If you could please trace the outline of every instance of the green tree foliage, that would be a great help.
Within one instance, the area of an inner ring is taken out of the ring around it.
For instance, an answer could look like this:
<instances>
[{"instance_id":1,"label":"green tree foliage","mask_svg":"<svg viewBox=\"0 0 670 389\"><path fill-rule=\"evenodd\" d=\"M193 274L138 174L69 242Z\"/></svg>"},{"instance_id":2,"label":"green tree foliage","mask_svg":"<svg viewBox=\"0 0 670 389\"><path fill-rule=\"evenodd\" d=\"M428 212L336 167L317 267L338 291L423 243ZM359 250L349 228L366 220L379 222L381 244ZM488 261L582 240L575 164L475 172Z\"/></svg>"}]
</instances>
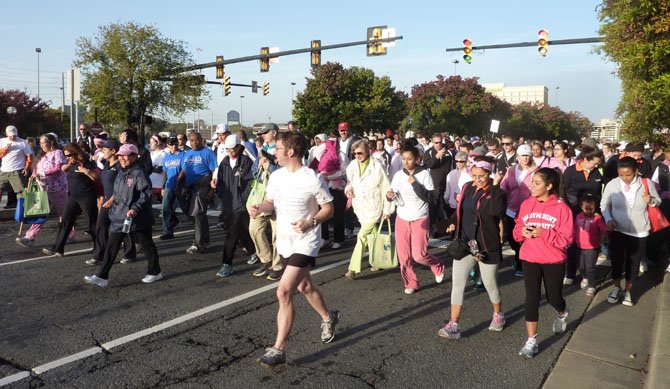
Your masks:
<instances>
[{"instance_id":1,"label":"green tree foliage","mask_svg":"<svg viewBox=\"0 0 670 389\"><path fill-rule=\"evenodd\" d=\"M548 140L558 140L579 141L583 136L587 136L591 129L591 123L589 119L576 112L564 112L557 107L540 104L523 103L514 106L512 115L505 124L503 132L508 133L516 137L524 136L527 139Z\"/></svg>"},{"instance_id":2,"label":"green tree foliage","mask_svg":"<svg viewBox=\"0 0 670 389\"><path fill-rule=\"evenodd\" d=\"M156 27L140 25L130 22L125 24L115 23L100 27L97 35L91 38L83 36L77 40L76 59L73 63L82 69L82 101L92 110L97 107L99 120L110 125L126 124L138 128L142 115L149 114L156 116L180 115L189 110L202 109L207 96L203 83L199 77L186 73L176 73L174 70L194 63L182 42L163 37Z\"/></svg>"},{"instance_id":3,"label":"green tree foliage","mask_svg":"<svg viewBox=\"0 0 670 389\"><path fill-rule=\"evenodd\" d=\"M297 96L294 106L293 116L301 129L306 135L312 136L319 133L335 132L338 122L343 121L349 122L352 131L359 134L365 131L382 131L388 129L396 130L400 122L405 117L407 96L404 92L395 90L388 77L377 77L372 70L358 67L344 68L341 64L329 62L312 70L311 74L312 78L308 78L304 91Z\"/></svg>"},{"instance_id":4,"label":"green tree foliage","mask_svg":"<svg viewBox=\"0 0 670 389\"><path fill-rule=\"evenodd\" d=\"M49 132L55 132L60 136L65 135L60 133L61 128L60 115L60 110L50 109L48 103L36 97L31 97L24 92L19 90L4 90L0 89L0 126L1 136L4 136L4 129L9 125L13 125L17 127L19 131L19 136L23 138L30 136L36 137ZM15 115L8 115L7 108L11 106L16 109Z\"/></svg>"},{"instance_id":5,"label":"green tree foliage","mask_svg":"<svg viewBox=\"0 0 670 389\"><path fill-rule=\"evenodd\" d=\"M629 138L636 140L650 140L654 129L670 127L670 2L646 0L639 1L619 0L604 0L599 9L599 17L602 22L600 32L605 38L604 43L600 51L605 53L612 61L618 64L617 72L622 82L622 98L616 112L623 120L623 130Z\"/></svg>"},{"instance_id":6,"label":"green tree foliage","mask_svg":"<svg viewBox=\"0 0 670 389\"><path fill-rule=\"evenodd\" d=\"M511 116L511 105L486 92L482 86L478 84L477 78L469 78L463 79L459 76L454 76L447 78L439 74L436 80L417 85L412 88L412 95L408 101L409 115L403 123L403 129L412 129L429 134L436 132L446 132L459 135L476 135L485 136L489 131L492 119L504 121Z\"/></svg>"}]
</instances>

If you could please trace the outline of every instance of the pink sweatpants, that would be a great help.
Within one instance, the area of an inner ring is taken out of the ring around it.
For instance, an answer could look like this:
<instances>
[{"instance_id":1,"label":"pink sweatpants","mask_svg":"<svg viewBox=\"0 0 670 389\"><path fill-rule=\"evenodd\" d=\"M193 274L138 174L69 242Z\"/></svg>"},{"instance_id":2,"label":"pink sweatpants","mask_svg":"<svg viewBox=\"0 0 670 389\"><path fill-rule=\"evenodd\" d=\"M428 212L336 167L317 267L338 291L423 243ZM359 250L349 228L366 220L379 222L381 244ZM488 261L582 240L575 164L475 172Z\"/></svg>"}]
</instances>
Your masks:
<instances>
[{"instance_id":1,"label":"pink sweatpants","mask_svg":"<svg viewBox=\"0 0 670 389\"><path fill-rule=\"evenodd\" d=\"M441 275L444 271L444 264L436 257L428 253L428 246L430 222L428 217L412 221L406 221L396 216L395 227L395 232L396 246L402 277L406 288L419 289L419 283L413 268L413 260L419 263L430 267L434 275Z\"/></svg>"}]
</instances>

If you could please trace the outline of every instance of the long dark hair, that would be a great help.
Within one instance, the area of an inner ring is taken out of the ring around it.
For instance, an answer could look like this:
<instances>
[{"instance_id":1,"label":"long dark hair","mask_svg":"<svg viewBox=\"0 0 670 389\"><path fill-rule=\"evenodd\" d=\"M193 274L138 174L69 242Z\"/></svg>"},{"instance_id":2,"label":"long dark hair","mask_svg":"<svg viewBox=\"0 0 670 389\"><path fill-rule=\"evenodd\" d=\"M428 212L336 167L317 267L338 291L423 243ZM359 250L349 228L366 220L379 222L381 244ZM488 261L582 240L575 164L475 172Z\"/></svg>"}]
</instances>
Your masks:
<instances>
[{"instance_id":1,"label":"long dark hair","mask_svg":"<svg viewBox=\"0 0 670 389\"><path fill-rule=\"evenodd\" d=\"M64 153L68 153L75 156L75 161L80 164L84 166L84 163L90 159L89 155L76 143L73 142L68 144L64 147Z\"/></svg>"},{"instance_id":2,"label":"long dark hair","mask_svg":"<svg viewBox=\"0 0 670 389\"><path fill-rule=\"evenodd\" d=\"M547 185L551 184L552 186L549 192L550 195L555 194L561 199L565 200L567 198L565 190L564 181L561 176L559 172L552 168L545 167L537 170L532 174L539 175L545 183Z\"/></svg>"}]
</instances>

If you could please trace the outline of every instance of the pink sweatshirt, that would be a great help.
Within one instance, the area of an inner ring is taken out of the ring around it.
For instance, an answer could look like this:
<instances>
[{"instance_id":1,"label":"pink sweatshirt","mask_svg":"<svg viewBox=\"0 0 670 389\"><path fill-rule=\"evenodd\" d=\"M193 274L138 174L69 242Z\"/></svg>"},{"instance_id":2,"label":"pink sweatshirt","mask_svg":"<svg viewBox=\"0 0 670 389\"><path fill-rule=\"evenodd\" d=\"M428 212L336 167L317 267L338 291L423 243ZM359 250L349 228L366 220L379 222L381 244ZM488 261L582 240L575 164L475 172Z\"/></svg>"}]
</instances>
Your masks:
<instances>
[{"instance_id":1,"label":"pink sweatshirt","mask_svg":"<svg viewBox=\"0 0 670 389\"><path fill-rule=\"evenodd\" d=\"M601 246L601 236L607 233L607 228L602 216L596 214L590 217L586 217L584 213L580 213L575 217L574 240L578 248L583 249L599 249Z\"/></svg>"},{"instance_id":2,"label":"pink sweatshirt","mask_svg":"<svg viewBox=\"0 0 670 389\"><path fill-rule=\"evenodd\" d=\"M516 224L513 233L514 239L518 242L522 243L519 256L524 261L543 264L552 264L564 262L567 256L567 249L573 240L573 218L571 208L555 195L551 195L546 201L540 202L535 197L531 197L522 203L515 220ZM528 225L539 226L542 230L538 238L526 239L522 234L522 229Z\"/></svg>"}]
</instances>

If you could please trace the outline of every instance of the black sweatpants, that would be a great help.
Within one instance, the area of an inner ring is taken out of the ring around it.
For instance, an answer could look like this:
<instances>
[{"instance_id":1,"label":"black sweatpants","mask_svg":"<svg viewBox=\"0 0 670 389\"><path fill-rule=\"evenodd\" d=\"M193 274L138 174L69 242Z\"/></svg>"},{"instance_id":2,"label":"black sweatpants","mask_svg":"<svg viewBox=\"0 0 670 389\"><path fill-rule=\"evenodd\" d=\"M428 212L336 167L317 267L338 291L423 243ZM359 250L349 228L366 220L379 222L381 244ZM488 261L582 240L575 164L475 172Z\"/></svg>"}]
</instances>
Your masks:
<instances>
[{"instance_id":1,"label":"black sweatpants","mask_svg":"<svg viewBox=\"0 0 670 389\"><path fill-rule=\"evenodd\" d=\"M222 264L232 265L232 262L237 244L239 240L250 255L254 255L256 251L255 246L250 236L249 229L249 215L246 210L235 212L222 212L223 220L226 224L228 228L226 234L223 250L222 259Z\"/></svg>"},{"instance_id":2,"label":"black sweatpants","mask_svg":"<svg viewBox=\"0 0 670 389\"><path fill-rule=\"evenodd\" d=\"M519 255L521 244L514 239L513 235L513 231L515 227L515 218L510 217L506 215L504 221L504 234L507 241L511 248L514 252L514 263L516 271L522 271L524 263L520 260Z\"/></svg>"},{"instance_id":3,"label":"black sweatpants","mask_svg":"<svg viewBox=\"0 0 670 389\"><path fill-rule=\"evenodd\" d=\"M96 227L98 212L96 195L84 198L76 199L69 196L65 205L61 219L62 219L53 247L54 251L63 254L67 238L75 223L77 218L83 211L87 217L87 228L90 232L91 237L93 241L94 250L95 252L97 244L96 239Z\"/></svg>"},{"instance_id":4,"label":"black sweatpants","mask_svg":"<svg viewBox=\"0 0 670 389\"><path fill-rule=\"evenodd\" d=\"M344 230L345 228L345 215L347 198L346 197L343 190L330 188L330 193L333 197L333 205L334 211L332 219L334 234L334 242L339 243L343 242L345 238ZM329 226L331 221L327 220L322 223L321 231L323 240L329 240Z\"/></svg>"},{"instance_id":5,"label":"black sweatpants","mask_svg":"<svg viewBox=\"0 0 670 389\"><path fill-rule=\"evenodd\" d=\"M149 228L132 232L141 246L148 261L148 266L147 275L158 275L161 271L157 249L153 242L151 234L152 230ZM108 279L110 271L113 265L125 235L129 235L121 232L110 232L109 237L103 258L103 263L98 271L97 276L103 279Z\"/></svg>"},{"instance_id":6,"label":"black sweatpants","mask_svg":"<svg viewBox=\"0 0 670 389\"><path fill-rule=\"evenodd\" d=\"M544 283L546 297L548 302L559 312L565 312L566 303L562 295L562 290L565 267L565 263L549 264L542 264L524 261L523 267L525 291L526 295L525 302L525 320L529 322L537 322L539 318L539 308L541 297L541 291L542 283Z\"/></svg>"},{"instance_id":7,"label":"black sweatpants","mask_svg":"<svg viewBox=\"0 0 670 389\"><path fill-rule=\"evenodd\" d=\"M622 279L624 271L626 281L634 283L638 277L640 263L645 254L646 248L646 238L640 238L631 236L615 231L610 235L610 243L608 248L608 252L611 260L612 270L612 280L618 280Z\"/></svg>"},{"instance_id":8,"label":"black sweatpants","mask_svg":"<svg viewBox=\"0 0 670 389\"><path fill-rule=\"evenodd\" d=\"M110 221L109 216L109 208L101 207L98 213L98 215L95 232L96 245L92 254L92 258L102 261L104 256L104 252L106 248L109 234ZM125 235L123 239L124 253L123 258L129 259L133 261L137 259L135 243L133 234L123 234Z\"/></svg>"}]
</instances>

